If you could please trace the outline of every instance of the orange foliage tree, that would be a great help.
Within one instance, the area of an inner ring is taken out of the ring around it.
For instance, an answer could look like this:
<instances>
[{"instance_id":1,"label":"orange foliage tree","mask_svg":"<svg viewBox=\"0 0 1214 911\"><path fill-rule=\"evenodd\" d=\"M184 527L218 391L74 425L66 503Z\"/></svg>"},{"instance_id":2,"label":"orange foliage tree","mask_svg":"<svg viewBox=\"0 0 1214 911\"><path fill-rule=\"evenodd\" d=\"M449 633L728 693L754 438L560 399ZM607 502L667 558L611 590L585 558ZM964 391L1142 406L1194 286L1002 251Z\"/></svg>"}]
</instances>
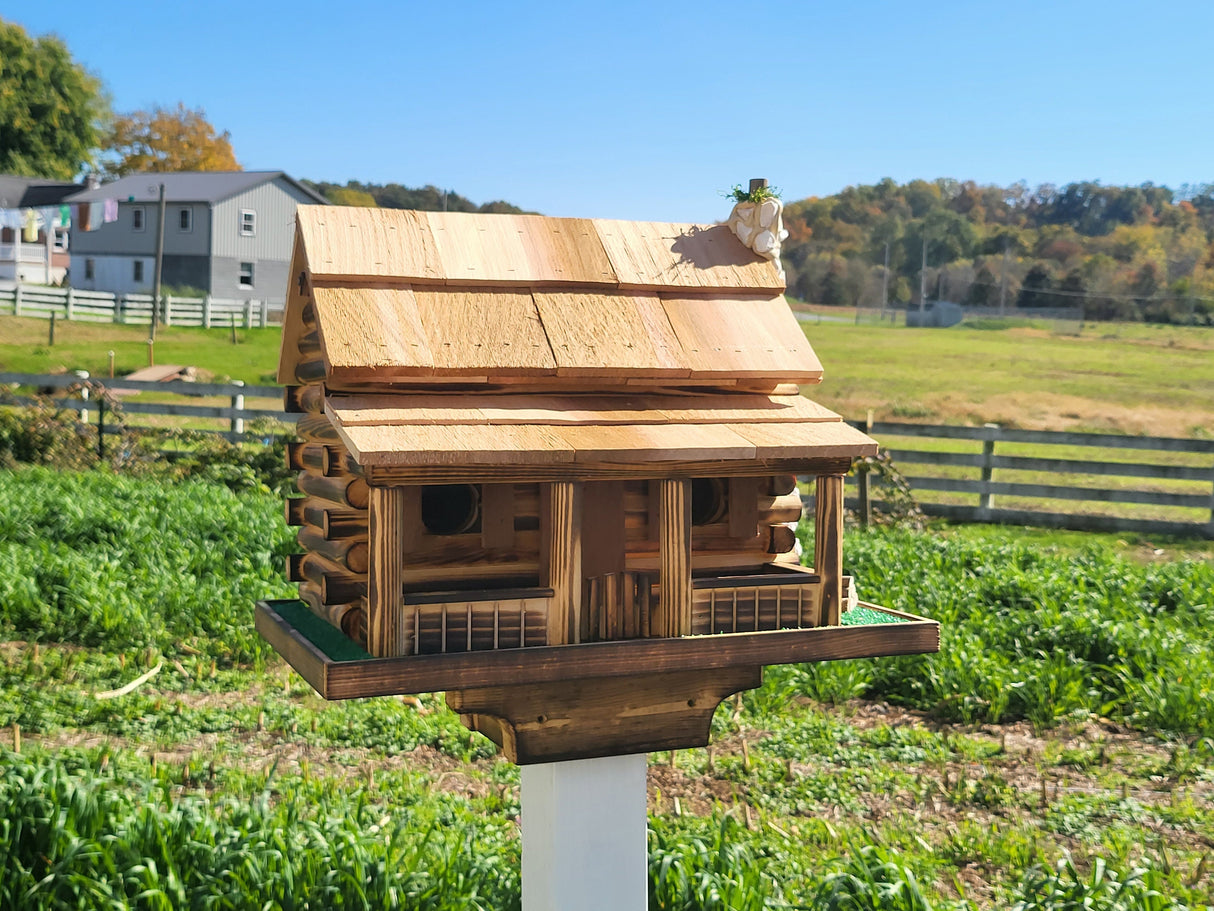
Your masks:
<instances>
[{"instance_id":1,"label":"orange foliage tree","mask_svg":"<svg viewBox=\"0 0 1214 911\"><path fill-rule=\"evenodd\" d=\"M232 171L241 169L235 157L228 132L219 133L207 120L203 109L191 110L179 102L175 109L158 107L149 111L139 110L115 117L107 149L110 158L106 163L106 171L115 176L144 172L205 171Z\"/></svg>"}]
</instances>

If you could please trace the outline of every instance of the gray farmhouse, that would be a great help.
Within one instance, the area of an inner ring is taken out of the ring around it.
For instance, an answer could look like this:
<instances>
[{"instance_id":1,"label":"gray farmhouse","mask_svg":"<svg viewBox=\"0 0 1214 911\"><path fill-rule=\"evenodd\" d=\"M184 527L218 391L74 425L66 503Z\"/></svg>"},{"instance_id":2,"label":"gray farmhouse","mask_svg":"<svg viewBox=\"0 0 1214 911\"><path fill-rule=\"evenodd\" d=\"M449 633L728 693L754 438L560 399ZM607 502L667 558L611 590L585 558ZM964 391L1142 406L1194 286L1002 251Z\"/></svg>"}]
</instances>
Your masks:
<instances>
[{"instance_id":1,"label":"gray farmhouse","mask_svg":"<svg viewBox=\"0 0 1214 911\"><path fill-rule=\"evenodd\" d=\"M220 299L284 300L295 229L295 210L299 204L324 204L328 201L280 171L146 173L133 175L70 196L66 202L88 205L89 231L79 219L72 229L70 282L74 288L120 293L150 293L154 286L155 253L159 229L158 206L160 184L165 186L166 207L162 285L197 287ZM106 200L116 200L117 221L102 221Z\"/></svg>"}]
</instances>

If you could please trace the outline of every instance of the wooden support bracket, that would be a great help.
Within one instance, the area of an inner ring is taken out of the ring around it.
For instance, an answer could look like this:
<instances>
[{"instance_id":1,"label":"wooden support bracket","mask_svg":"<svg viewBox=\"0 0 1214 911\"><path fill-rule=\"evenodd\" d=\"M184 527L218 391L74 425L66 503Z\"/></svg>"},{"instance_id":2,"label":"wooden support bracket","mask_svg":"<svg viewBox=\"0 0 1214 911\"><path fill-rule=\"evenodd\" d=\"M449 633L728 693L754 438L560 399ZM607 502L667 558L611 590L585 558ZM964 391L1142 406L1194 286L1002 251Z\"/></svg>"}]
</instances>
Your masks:
<instances>
[{"instance_id":1,"label":"wooden support bracket","mask_svg":"<svg viewBox=\"0 0 1214 911\"><path fill-rule=\"evenodd\" d=\"M644 674L623 677L591 678L521 686L448 691L447 702L468 728L481 732L499 745L509 760L519 764L550 762L705 746L708 742L713 711L725 697L762 684L761 666Z\"/></svg>"}]
</instances>

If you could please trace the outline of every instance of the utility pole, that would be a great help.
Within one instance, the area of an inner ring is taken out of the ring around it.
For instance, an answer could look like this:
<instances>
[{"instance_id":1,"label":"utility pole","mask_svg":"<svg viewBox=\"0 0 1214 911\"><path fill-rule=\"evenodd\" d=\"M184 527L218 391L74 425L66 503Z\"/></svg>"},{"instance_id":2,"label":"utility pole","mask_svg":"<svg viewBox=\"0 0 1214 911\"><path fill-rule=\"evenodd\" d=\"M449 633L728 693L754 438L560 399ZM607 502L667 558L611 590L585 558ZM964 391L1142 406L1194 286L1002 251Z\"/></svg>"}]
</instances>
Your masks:
<instances>
[{"instance_id":1,"label":"utility pole","mask_svg":"<svg viewBox=\"0 0 1214 911\"><path fill-rule=\"evenodd\" d=\"M922 245L922 257L921 262L920 285L919 312L923 312L925 307L926 287L926 248L927 236L925 231L923 236Z\"/></svg>"},{"instance_id":2,"label":"utility pole","mask_svg":"<svg viewBox=\"0 0 1214 911\"><path fill-rule=\"evenodd\" d=\"M1000 286L1000 301L999 312L1001 317L1005 315L1007 286L1008 259L1009 257L1009 240L1005 237L1003 256L1003 261Z\"/></svg>"},{"instance_id":3,"label":"utility pole","mask_svg":"<svg viewBox=\"0 0 1214 911\"><path fill-rule=\"evenodd\" d=\"M164 241L166 208L165 186L162 182L159 187L158 222L158 230L155 259L154 282L154 288L150 334L149 341L154 343L159 316L159 312L162 278L162 268Z\"/></svg>"},{"instance_id":4,"label":"utility pole","mask_svg":"<svg viewBox=\"0 0 1214 911\"><path fill-rule=\"evenodd\" d=\"M890 250L889 243L886 241L884 252L883 282L881 312L880 319L884 319L888 305L888 298L889 256Z\"/></svg>"}]
</instances>

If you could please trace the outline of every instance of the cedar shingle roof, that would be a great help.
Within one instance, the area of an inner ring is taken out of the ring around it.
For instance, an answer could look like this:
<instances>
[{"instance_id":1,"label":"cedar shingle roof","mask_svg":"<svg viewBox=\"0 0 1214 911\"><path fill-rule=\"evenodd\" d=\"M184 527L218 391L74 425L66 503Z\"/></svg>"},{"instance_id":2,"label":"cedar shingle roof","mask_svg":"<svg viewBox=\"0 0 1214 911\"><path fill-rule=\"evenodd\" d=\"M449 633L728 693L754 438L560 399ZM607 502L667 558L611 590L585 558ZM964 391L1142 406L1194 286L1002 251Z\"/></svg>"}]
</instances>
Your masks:
<instances>
[{"instance_id":1,"label":"cedar shingle roof","mask_svg":"<svg viewBox=\"0 0 1214 911\"><path fill-rule=\"evenodd\" d=\"M521 377L724 384L743 379L804 383L819 381L822 367L780 293L784 287L774 264L747 250L726 227L542 217L301 206L297 213L298 233L279 381L291 382L299 337L300 274L313 297L327 377L332 382L391 382L461 378L470 383Z\"/></svg>"}]
</instances>

